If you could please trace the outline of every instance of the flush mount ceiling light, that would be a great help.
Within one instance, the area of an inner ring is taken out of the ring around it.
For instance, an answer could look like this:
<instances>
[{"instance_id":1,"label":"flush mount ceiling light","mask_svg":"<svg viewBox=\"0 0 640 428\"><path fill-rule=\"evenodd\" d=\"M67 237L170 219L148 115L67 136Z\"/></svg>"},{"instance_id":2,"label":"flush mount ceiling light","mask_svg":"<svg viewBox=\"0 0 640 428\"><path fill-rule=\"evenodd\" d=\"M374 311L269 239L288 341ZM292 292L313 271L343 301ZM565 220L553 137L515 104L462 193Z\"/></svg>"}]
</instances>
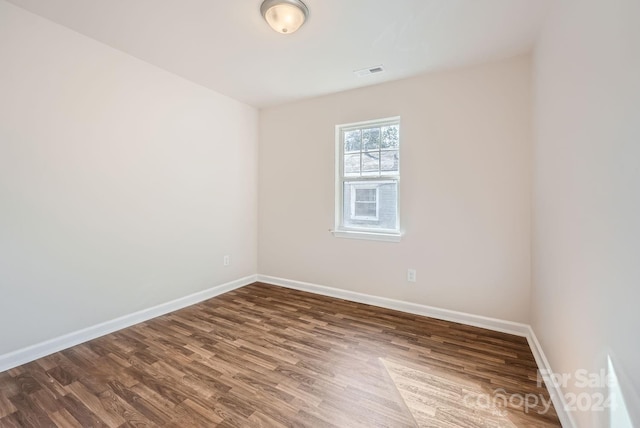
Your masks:
<instances>
[{"instance_id":1,"label":"flush mount ceiling light","mask_svg":"<svg viewBox=\"0 0 640 428\"><path fill-rule=\"evenodd\" d=\"M283 34L289 34L298 30L304 23L308 15L309 11L306 5L301 0L265 0L262 4L260 9L264 18L271 27L276 31Z\"/></svg>"}]
</instances>

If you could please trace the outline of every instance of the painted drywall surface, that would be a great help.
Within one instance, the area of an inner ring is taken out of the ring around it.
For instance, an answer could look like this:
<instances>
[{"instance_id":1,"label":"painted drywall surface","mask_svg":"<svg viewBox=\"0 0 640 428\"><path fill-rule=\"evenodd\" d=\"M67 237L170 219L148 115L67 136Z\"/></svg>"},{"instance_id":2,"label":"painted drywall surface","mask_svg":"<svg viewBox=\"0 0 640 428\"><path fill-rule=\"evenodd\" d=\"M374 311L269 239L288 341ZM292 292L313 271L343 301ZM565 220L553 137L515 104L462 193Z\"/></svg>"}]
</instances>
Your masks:
<instances>
[{"instance_id":1,"label":"painted drywall surface","mask_svg":"<svg viewBox=\"0 0 640 428\"><path fill-rule=\"evenodd\" d=\"M640 425L638 391L640 387L640 341L638 337L640 318L640 167L640 4L635 0L589 1L565 0L556 3L535 50L535 140L533 154L533 263L532 316L533 326L554 371L573 376L564 389L569 394L585 394L583 403L594 399L593 394L602 391L578 388L575 381L576 369L596 373L607 367L607 354L611 354L629 409L635 409L636 424ZM579 427L607 427L606 412L586 411L575 414Z\"/></svg>"},{"instance_id":2,"label":"painted drywall surface","mask_svg":"<svg viewBox=\"0 0 640 428\"><path fill-rule=\"evenodd\" d=\"M259 273L513 321L528 322L530 283L530 160L531 116L530 57L522 56L501 62L452 72L438 73L261 110L260 115L259 182ZM405 233L400 244L336 238L330 232L334 219L334 187L335 125L401 115L401 226ZM407 283L407 268L417 269L417 283Z\"/></svg>"},{"instance_id":3,"label":"painted drywall surface","mask_svg":"<svg viewBox=\"0 0 640 428\"><path fill-rule=\"evenodd\" d=\"M0 354L224 283L256 272L257 136L258 110L198 86L8 4L0 0L0 236ZM223 255L231 255L231 266L223 268Z\"/></svg>"}]
</instances>

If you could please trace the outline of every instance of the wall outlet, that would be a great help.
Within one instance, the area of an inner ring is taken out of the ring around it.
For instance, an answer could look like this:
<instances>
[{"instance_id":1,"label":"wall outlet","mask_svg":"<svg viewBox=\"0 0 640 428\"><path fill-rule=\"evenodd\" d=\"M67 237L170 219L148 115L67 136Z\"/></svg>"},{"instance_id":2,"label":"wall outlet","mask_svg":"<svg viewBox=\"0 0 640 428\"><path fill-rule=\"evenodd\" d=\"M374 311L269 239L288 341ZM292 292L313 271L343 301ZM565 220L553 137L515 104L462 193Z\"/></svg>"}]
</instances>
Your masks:
<instances>
[{"instance_id":1,"label":"wall outlet","mask_svg":"<svg viewBox=\"0 0 640 428\"><path fill-rule=\"evenodd\" d=\"M416 282L416 270L414 269L408 269L407 276L407 280L410 282Z\"/></svg>"},{"instance_id":2,"label":"wall outlet","mask_svg":"<svg viewBox=\"0 0 640 428\"><path fill-rule=\"evenodd\" d=\"M230 266L230 257L229 255L225 255L223 258L223 266L228 267L226 266Z\"/></svg>"}]
</instances>

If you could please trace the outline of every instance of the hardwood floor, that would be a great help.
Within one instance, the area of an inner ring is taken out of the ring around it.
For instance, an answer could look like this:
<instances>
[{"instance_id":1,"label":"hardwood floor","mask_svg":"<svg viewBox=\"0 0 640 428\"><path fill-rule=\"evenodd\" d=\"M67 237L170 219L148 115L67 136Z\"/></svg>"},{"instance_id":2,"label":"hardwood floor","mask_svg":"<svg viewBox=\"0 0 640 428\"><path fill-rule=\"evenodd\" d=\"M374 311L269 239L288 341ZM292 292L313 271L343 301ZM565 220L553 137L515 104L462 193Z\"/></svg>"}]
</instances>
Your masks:
<instances>
[{"instance_id":1,"label":"hardwood floor","mask_svg":"<svg viewBox=\"0 0 640 428\"><path fill-rule=\"evenodd\" d=\"M541 404L528 409L525 403L550 399L545 389L536 385L536 364L524 338L277 287L256 283L193 306L74 347L0 374L0 427L51 426L109 426L328 427L477 427L560 427L554 408L540 415Z\"/></svg>"}]
</instances>

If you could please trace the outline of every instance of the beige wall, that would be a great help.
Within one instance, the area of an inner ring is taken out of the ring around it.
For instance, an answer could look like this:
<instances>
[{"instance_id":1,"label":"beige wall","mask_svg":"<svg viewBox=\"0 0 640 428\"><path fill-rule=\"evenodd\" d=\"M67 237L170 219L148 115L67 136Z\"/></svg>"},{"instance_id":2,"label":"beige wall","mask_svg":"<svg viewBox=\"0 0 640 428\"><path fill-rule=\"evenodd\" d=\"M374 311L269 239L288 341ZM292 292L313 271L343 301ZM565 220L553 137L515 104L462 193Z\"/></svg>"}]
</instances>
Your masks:
<instances>
[{"instance_id":1,"label":"beige wall","mask_svg":"<svg viewBox=\"0 0 640 428\"><path fill-rule=\"evenodd\" d=\"M638 334L640 319L640 160L640 3L636 0L589 1L567 0L557 3L537 45L535 57L535 97L536 137L533 162L534 168L533 274L532 315L533 326L554 371L574 375L579 368L597 373L606 367L606 356L611 355L630 409L635 410L636 424L640 427L640 341ZM609 427L605 412L581 412L576 415L580 427ZM578 389L573 381L568 383L566 392L590 394L595 391Z\"/></svg>"},{"instance_id":2,"label":"beige wall","mask_svg":"<svg viewBox=\"0 0 640 428\"><path fill-rule=\"evenodd\" d=\"M530 285L530 167L531 103L530 57L524 56L500 62L456 71L443 72L261 110L260 116L259 183L259 273L508 320L528 322ZM329 231L334 225L334 125L387 117L401 115L401 224L405 234L400 244L335 238ZM407 268L417 268L417 284L407 283Z\"/></svg>"},{"instance_id":3,"label":"beige wall","mask_svg":"<svg viewBox=\"0 0 640 428\"><path fill-rule=\"evenodd\" d=\"M14 350L232 280L256 273L257 131L257 110L188 82L0 0L0 355ZM222 268L223 254L231 254L232 266Z\"/></svg>"}]
</instances>

